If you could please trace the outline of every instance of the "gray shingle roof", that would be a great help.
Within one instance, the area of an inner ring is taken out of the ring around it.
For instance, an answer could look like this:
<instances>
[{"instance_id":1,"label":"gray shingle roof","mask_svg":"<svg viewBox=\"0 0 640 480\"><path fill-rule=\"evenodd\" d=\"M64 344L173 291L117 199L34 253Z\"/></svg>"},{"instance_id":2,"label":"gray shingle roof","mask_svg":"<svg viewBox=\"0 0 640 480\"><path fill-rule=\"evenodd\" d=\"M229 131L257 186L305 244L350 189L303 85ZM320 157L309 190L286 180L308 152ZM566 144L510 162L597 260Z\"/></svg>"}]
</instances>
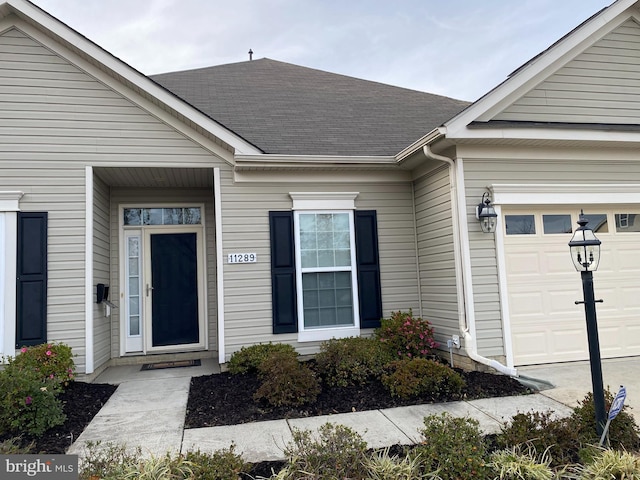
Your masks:
<instances>
[{"instance_id":1,"label":"gray shingle roof","mask_svg":"<svg viewBox=\"0 0 640 480\"><path fill-rule=\"evenodd\" d=\"M256 60L179 72L152 75L152 79L237 134L267 153L299 155L338 155L381 156L394 155L465 108L468 102L294 65L264 58Z\"/></svg>"}]
</instances>

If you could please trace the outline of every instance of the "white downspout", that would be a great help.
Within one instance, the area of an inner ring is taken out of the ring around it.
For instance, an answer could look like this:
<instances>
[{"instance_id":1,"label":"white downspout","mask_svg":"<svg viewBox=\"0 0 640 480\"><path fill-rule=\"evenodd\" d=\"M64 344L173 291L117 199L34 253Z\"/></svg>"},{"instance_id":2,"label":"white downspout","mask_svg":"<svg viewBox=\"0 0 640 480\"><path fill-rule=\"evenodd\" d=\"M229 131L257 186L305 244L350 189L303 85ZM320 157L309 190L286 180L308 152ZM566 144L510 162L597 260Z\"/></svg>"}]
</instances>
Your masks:
<instances>
[{"instance_id":1,"label":"white downspout","mask_svg":"<svg viewBox=\"0 0 640 480\"><path fill-rule=\"evenodd\" d=\"M464 175L460 161L456 162L451 158L434 153L428 144L423 149L425 156L430 159L446 163L449 167L449 176L451 192L452 216L452 222L454 242L454 259L456 278L463 281L456 281L458 302L458 311L459 329L464 339L464 348L470 359L510 376L517 376L517 369L506 366L495 360L484 357L478 354L477 349L475 321L475 311L473 301L473 291L468 233L466 227Z\"/></svg>"}]
</instances>

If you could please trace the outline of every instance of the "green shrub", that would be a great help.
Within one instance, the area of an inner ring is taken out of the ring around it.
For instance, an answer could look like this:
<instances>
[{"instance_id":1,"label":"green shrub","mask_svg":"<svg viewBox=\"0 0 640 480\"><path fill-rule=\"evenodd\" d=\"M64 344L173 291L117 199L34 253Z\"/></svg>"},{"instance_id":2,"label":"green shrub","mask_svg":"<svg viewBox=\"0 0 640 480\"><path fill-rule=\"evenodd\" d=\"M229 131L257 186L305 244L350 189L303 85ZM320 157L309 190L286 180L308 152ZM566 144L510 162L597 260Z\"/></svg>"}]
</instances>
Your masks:
<instances>
[{"instance_id":1,"label":"green shrub","mask_svg":"<svg viewBox=\"0 0 640 480\"><path fill-rule=\"evenodd\" d=\"M628 414L626 406L623 409L610 424L608 436L611 447L615 449L623 449L634 451L640 449L640 430L632 415ZM600 439L596 432L595 417L595 410L592 393L588 393L573 411L571 417L571 421L579 426L578 439L582 445L598 444ZM615 396L607 389L604 393L605 395L605 409L608 411Z\"/></svg>"},{"instance_id":2,"label":"green shrub","mask_svg":"<svg viewBox=\"0 0 640 480\"><path fill-rule=\"evenodd\" d=\"M244 461L240 455L235 453L235 445L231 445L228 449L217 450L210 454L200 452L200 450L187 452L185 458L191 465L194 477L199 480L237 480L241 478L240 473L247 471L249 465Z\"/></svg>"},{"instance_id":3,"label":"green shrub","mask_svg":"<svg viewBox=\"0 0 640 480\"><path fill-rule=\"evenodd\" d=\"M22 367L9 358L9 363L0 373L0 431L5 431L17 433L28 433L32 435L39 436L52 427L63 424L66 419L61 402L57 397L60 384L55 379L49 378L43 379L42 374L31 368Z\"/></svg>"},{"instance_id":4,"label":"green shrub","mask_svg":"<svg viewBox=\"0 0 640 480\"><path fill-rule=\"evenodd\" d=\"M424 473L436 472L442 479L473 480L488 478L489 470L486 464L487 457L485 444L477 420L469 418L458 418L445 413L441 415L431 415L424 418L424 427L420 431L424 440L411 451L411 455L419 459Z\"/></svg>"},{"instance_id":5,"label":"green shrub","mask_svg":"<svg viewBox=\"0 0 640 480\"><path fill-rule=\"evenodd\" d=\"M124 445L116 444L110 442L104 444L100 441L86 443L79 468L79 476L80 480L86 480L98 478L102 480L113 480L122 479L124 475L124 470L126 465L137 464L138 460L142 455L142 449L139 447L129 453Z\"/></svg>"},{"instance_id":6,"label":"green shrub","mask_svg":"<svg viewBox=\"0 0 640 480\"><path fill-rule=\"evenodd\" d=\"M567 418L552 419L552 412L529 412L516 414L509 423L504 425L501 432L497 437L496 442L499 448L509 448L527 444L537 451L547 451L551 466L555 467L578 462L581 445L579 438L580 425Z\"/></svg>"},{"instance_id":7,"label":"green shrub","mask_svg":"<svg viewBox=\"0 0 640 480\"><path fill-rule=\"evenodd\" d=\"M511 447L513 448L501 450L494 452L490 455L490 460L487 466L493 470L496 479L503 480L552 480L554 477L554 473L550 467L550 461L545 451L540 458L537 458L535 449L531 447L524 451L519 447Z\"/></svg>"},{"instance_id":8,"label":"green shrub","mask_svg":"<svg viewBox=\"0 0 640 480\"><path fill-rule=\"evenodd\" d=\"M631 480L640 480L640 456L625 451L609 450L602 450L595 456L591 462L583 466L577 468L578 480L608 480L612 479Z\"/></svg>"},{"instance_id":9,"label":"green shrub","mask_svg":"<svg viewBox=\"0 0 640 480\"><path fill-rule=\"evenodd\" d=\"M261 363L272 354L280 352L289 354L297 358L297 353L291 345L279 343L275 344L269 343L267 344L259 344L248 347L243 347L232 355L228 364L229 372L233 374L254 373L259 373L259 368Z\"/></svg>"},{"instance_id":10,"label":"green shrub","mask_svg":"<svg viewBox=\"0 0 640 480\"><path fill-rule=\"evenodd\" d=\"M317 436L312 435L312 431L293 429L292 434L293 438L284 451L287 458L287 464L276 477L282 480L312 479L334 480L366 478L364 463L367 445L360 435L348 427L327 423L320 427Z\"/></svg>"},{"instance_id":11,"label":"green shrub","mask_svg":"<svg viewBox=\"0 0 640 480\"><path fill-rule=\"evenodd\" d=\"M463 378L451 368L435 361L422 358L415 358L396 361L387 366L388 373L382 375L381 380L384 386L390 391L391 395L406 398L427 395L437 398L442 397L449 398L453 395L460 395L465 385Z\"/></svg>"},{"instance_id":12,"label":"green shrub","mask_svg":"<svg viewBox=\"0 0 640 480\"><path fill-rule=\"evenodd\" d=\"M426 358L431 356L434 350L438 345L434 338L434 331L429 321L423 319L418 317L414 317L411 310L408 312L392 312L390 319L381 319L381 325L375 332L376 338L378 338L393 355L402 358L414 358L419 357Z\"/></svg>"},{"instance_id":13,"label":"green shrub","mask_svg":"<svg viewBox=\"0 0 640 480\"><path fill-rule=\"evenodd\" d=\"M334 339L321 343L320 352L315 356L318 367L327 385L332 386L344 387L354 385L361 385L370 380L379 378L383 371L383 367L394 359L387 349L376 339L363 337L350 337L341 339Z\"/></svg>"},{"instance_id":14,"label":"green shrub","mask_svg":"<svg viewBox=\"0 0 640 480\"><path fill-rule=\"evenodd\" d=\"M22 347L19 354L13 360L15 367L22 369L31 369L38 373L44 379L50 380L65 386L75 377L75 367L71 347L61 343L47 343L30 347Z\"/></svg>"},{"instance_id":15,"label":"green shrub","mask_svg":"<svg viewBox=\"0 0 640 480\"><path fill-rule=\"evenodd\" d=\"M298 406L315 401L321 389L319 381L309 367L300 362L288 352L281 351L272 353L260 363L259 373L262 383L254 395L254 399L258 401L263 400L272 406Z\"/></svg>"}]
</instances>

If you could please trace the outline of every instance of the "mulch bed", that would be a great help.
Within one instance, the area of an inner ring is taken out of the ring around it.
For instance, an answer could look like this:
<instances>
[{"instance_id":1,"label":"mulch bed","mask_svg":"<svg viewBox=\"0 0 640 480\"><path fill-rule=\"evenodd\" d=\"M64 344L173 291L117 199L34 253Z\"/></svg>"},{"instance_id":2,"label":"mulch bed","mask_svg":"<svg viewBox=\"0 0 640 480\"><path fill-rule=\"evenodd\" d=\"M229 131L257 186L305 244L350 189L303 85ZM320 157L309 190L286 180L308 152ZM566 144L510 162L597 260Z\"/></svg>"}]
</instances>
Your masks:
<instances>
[{"instance_id":1,"label":"mulch bed","mask_svg":"<svg viewBox=\"0 0 640 480\"><path fill-rule=\"evenodd\" d=\"M63 409L67 417L65 423L47 431L41 437L37 438L24 434L21 438L21 443L25 446L34 441L34 446L31 453L64 454L66 449L73 443L115 391L118 386L106 384L91 384L80 382L71 382L59 396L63 404ZM5 440L13 436L5 433L0 433L0 441Z\"/></svg>"},{"instance_id":2,"label":"mulch bed","mask_svg":"<svg viewBox=\"0 0 640 480\"><path fill-rule=\"evenodd\" d=\"M294 408L286 407L272 408L254 401L252 396L262 382L253 374L244 374L232 375L228 373L217 374L192 378L189 396L185 427L190 428L239 424L255 421L272 420L284 418L295 418L387 408L418 404L526 394L531 391L514 379L507 376L480 372L467 372L456 370L465 378L466 386L461 395L449 396L423 396L405 400L392 397L379 381L373 381L359 387L331 388L324 387L315 404Z\"/></svg>"},{"instance_id":3,"label":"mulch bed","mask_svg":"<svg viewBox=\"0 0 640 480\"><path fill-rule=\"evenodd\" d=\"M446 398L429 396L407 400L393 399L378 381L359 387L324 389L315 404L299 408L268 408L255 402L252 398L261 381L254 375L232 375L225 373L192 378L187 410L186 424L187 428L244 423L254 421L304 417L393 407L406 405L523 394L530 393L528 389L511 377L478 372L459 372L464 376L467 386L461 396ZM110 397L117 387L113 385L72 382L60 396L67 419L64 424L50 430L38 439L23 434L21 441L24 446L34 441L33 453L62 454L81 433ZM280 466L282 462L263 462L254 466L253 475L259 472L267 473L271 468ZM0 434L0 441L10 438L12 434Z\"/></svg>"}]
</instances>

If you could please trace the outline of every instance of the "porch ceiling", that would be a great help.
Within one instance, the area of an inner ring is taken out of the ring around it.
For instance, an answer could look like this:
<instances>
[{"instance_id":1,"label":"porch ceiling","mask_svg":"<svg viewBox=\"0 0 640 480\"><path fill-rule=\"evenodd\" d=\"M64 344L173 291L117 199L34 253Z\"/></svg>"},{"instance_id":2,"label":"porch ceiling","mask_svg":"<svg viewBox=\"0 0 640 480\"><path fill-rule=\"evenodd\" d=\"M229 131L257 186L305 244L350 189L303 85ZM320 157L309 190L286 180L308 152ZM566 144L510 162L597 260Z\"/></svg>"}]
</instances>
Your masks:
<instances>
[{"instance_id":1,"label":"porch ceiling","mask_svg":"<svg viewBox=\"0 0 640 480\"><path fill-rule=\"evenodd\" d=\"M94 167L94 174L108 185L114 187L130 187L153 188L163 187L172 188L213 188L213 169L207 168L149 168L133 167L129 168L123 167Z\"/></svg>"}]
</instances>

